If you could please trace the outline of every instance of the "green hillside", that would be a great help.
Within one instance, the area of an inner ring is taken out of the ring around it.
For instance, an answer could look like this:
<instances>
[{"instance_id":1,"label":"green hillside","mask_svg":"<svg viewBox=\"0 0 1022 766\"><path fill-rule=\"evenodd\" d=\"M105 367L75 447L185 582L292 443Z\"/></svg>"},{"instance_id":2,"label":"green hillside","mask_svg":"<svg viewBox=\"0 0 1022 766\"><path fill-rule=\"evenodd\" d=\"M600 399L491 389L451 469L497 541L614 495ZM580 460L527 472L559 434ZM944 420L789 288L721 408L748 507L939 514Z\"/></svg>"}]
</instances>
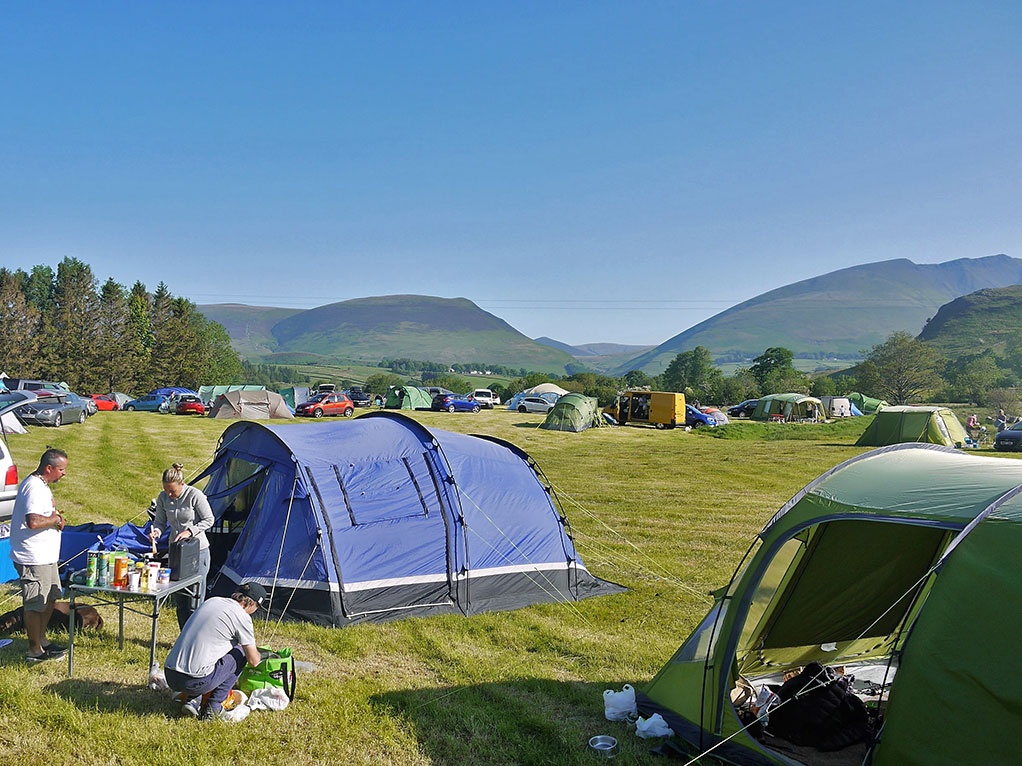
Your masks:
<instances>
[{"instance_id":1,"label":"green hillside","mask_svg":"<svg viewBox=\"0 0 1022 766\"><path fill-rule=\"evenodd\" d=\"M304 311L300 309L254 306L238 304L211 304L197 306L198 310L210 320L218 322L226 328L231 339L231 346L243 356L248 358L257 357L276 351L276 342L271 332L271 328L280 321Z\"/></svg>"},{"instance_id":2,"label":"green hillside","mask_svg":"<svg viewBox=\"0 0 1022 766\"><path fill-rule=\"evenodd\" d=\"M953 359L964 355L990 349L1002 356L1008 348L1022 343L1022 284L1007 287L984 289L956 299L942 306L924 328L918 338L933 346L946 356Z\"/></svg>"},{"instance_id":3,"label":"green hillside","mask_svg":"<svg viewBox=\"0 0 1022 766\"><path fill-rule=\"evenodd\" d=\"M960 259L939 264L918 264L902 259L866 264L839 270L772 290L739 304L675 336L650 351L617 367L617 374L634 368L653 373L661 372L677 353L702 345L716 355L735 353L751 357L771 346L784 346L798 353L856 354L883 340L893 331L904 330L915 334L941 305L959 296L985 288L1022 284L1022 260L997 255L974 259Z\"/></svg>"}]
</instances>

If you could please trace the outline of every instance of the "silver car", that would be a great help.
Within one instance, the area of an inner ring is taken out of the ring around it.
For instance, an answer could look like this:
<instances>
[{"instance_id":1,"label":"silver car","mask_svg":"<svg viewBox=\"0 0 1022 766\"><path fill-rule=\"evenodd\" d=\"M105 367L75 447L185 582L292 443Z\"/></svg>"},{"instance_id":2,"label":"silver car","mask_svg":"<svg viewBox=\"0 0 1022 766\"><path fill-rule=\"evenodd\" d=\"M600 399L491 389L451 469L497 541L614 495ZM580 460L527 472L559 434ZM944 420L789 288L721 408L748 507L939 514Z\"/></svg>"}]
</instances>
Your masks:
<instances>
[{"instance_id":1,"label":"silver car","mask_svg":"<svg viewBox=\"0 0 1022 766\"><path fill-rule=\"evenodd\" d=\"M37 391L39 397L37 401L21 407L18 413L19 419L27 425L41 425L59 427L63 424L76 422L84 423L87 416L87 409L84 400L73 393L61 391Z\"/></svg>"},{"instance_id":2,"label":"silver car","mask_svg":"<svg viewBox=\"0 0 1022 766\"><path fill-rule=\"evenodd\" d=\"M7 523L11 517L18 488L19 480L18 470L6 440L6 432L3 430L3 436L0 440L0 474L3 478L3 482L0 486L0 523ZM0 395L0 415L11 412L35 401L36 397L34 393L27 391L2 391Z\"/></svg>"},{"instance_id":3,"label":"silver car","mask_svg":"<svg viewBox=\"0 0 1022 766\"><path fill-rule=\"evenodd\" d=\"M537 396L529 396L522 399L517 406L517 411L521 413L539 413L546 414L553 408L554 404L544 398Z\"/></svg>"}]
</instances>

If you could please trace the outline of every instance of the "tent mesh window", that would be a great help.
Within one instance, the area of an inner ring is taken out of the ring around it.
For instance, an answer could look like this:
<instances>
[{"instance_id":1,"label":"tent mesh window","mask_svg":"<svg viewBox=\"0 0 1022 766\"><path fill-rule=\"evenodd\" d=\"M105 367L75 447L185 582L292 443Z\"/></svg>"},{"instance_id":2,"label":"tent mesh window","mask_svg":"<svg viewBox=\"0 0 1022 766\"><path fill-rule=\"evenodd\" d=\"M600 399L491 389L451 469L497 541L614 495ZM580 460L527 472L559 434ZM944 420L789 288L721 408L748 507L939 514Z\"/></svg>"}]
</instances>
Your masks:
<instances>
[{"instance_id":1,"label":"tent mesh window","mask_svg":"<svg viewBox=\"0 0 1022 766\"><path fill-rule=\"evenodd\" d=\"M258 500L265 480L266 468L261 464L234 457L229 459L222 486L207 486L206 490L216 522L206 533L210 544L211 571L216 571L224 562L240 536L251 512Z\"/></svg>"}]
</instances>

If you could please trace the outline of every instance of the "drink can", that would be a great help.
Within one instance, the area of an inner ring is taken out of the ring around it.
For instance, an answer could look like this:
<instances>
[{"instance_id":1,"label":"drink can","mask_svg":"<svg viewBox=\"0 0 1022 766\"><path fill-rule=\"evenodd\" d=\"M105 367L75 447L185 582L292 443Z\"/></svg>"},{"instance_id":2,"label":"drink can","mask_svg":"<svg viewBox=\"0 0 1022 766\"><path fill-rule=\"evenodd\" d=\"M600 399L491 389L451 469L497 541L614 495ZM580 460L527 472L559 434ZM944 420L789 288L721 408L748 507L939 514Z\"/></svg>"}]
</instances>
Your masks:
<instances>
[{"instance_id":1,"label":"drink can","mask_svg":"<svg viewBox=\"0 0 1022 766\"><path fill-rule=\"evenodd\" d=\"M108 585L108 558L104 552L97 552L97 575L96 584L102 587Z\"/></svg>"},{"instance_id":2,"label":"drink can","mask_svg":"<svg viewBox=\"0 0 1022 766\"><path fill-rule=\"evenodd\" d=\"M170 578L171 570L168 568L161 568L159 571L159 583L161 586L170 584Z\"/></svg>"},{"instance_id":3,"label":"drink can","mask_svg":"<svg viewBox=\"0 0 1022 766\"><path fill-rule=\"evenodd\" d=\"M89 551L87 554L87 565L86 584L89 586L95 586L97 582L98 572L98 552L94 551Z\"/></svg>"},{"instance_id":4,"label":"drink can","mask_svg":"<svg viewBox=\"0 0 1022 766\"><path fill-rule=\"evenodd\" d=\"M114 585L117 587L126 587L127 583L128 559L123 556L117 556L114 561Z\"/></svg>"}]
</instances>

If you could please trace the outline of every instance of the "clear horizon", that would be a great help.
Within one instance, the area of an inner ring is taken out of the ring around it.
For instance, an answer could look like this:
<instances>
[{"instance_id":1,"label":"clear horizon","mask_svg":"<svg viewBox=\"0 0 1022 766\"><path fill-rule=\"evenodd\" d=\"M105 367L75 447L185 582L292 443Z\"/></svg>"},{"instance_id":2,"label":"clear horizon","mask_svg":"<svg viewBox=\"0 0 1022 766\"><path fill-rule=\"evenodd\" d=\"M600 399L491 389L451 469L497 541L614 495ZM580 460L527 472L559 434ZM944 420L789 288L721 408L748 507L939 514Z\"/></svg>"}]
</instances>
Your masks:
<instances>
[{"instance_id":1,"label":"clear horizon","mask_svg":"<svg viewBox=\"0 0 1022 766\"><path fill-rule=\"evenodd\" d=\"M0 35L5 110L0 115L0 265L25 269L72 255L90 264L99 280L160 282L194 301L307 308L353 298L394 294L466 297L530 337L547 336L569 344L656 345L734 304L780 286L857 264L903 257L922 264L1019 252L1022 228L1013 208L1022 186L1019 139L1022 7L1008 2L971 6L948 2L831 6L809 3L647 4L640 7L604 2L562 7L539 3L484 7L395 3L386 6L301 2L285 6L183 2L171 6L59 3L8 8Z\"/></svg>"}]
</instances>

